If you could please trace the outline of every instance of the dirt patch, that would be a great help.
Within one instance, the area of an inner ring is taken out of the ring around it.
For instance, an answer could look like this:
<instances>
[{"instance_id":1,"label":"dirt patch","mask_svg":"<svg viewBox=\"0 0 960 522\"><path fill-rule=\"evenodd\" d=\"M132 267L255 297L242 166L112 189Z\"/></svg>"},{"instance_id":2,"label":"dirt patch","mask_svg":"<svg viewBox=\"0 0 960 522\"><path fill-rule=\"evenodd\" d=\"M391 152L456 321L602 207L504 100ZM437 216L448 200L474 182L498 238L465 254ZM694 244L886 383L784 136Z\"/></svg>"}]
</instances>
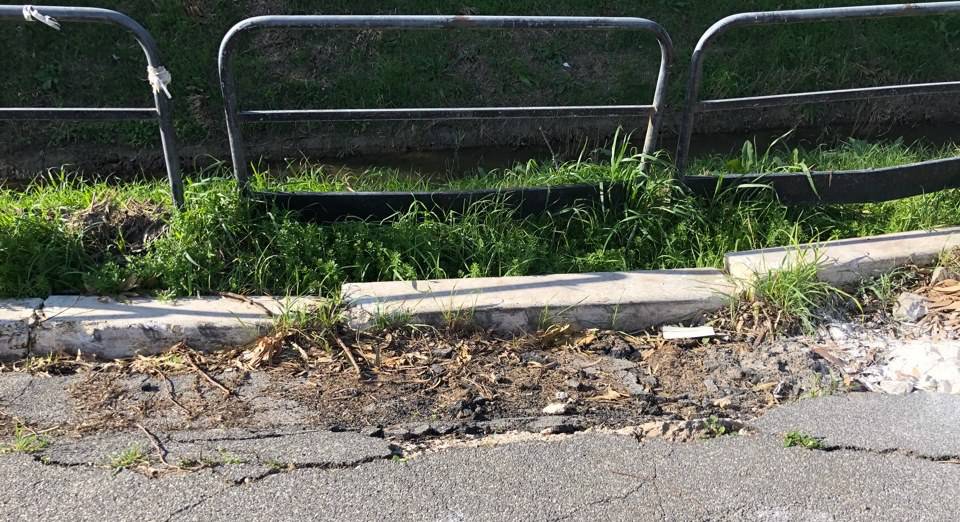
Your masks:
<instances>
[{"instance_id":1,"label":"dirt patch","mask_svg":"<svg viewBox=\"0 0 960 522\"><path fill-rule=\"evenodd\" d=\"M356 336L336 342L308 344L296 333L254 350L206 355L185 352L182 346L163 356L80 367L69 390L76 420L64 429L81 434L132 428L140 422L170 430L297 424L337 430L357 430L404 440L456 433L499 433L518 430L546 433L566 433L595 427L616 428L654 422L703 420L712 417L747 420L782 402L824 392L824 382L834 382L832 370L823 359L799 343L780 342L757 345L726 339L667 342L656 336L639 337L614 332L576 331L561 326L539 335L503 340L483 333L414 332Z\"/></svg>"},{"instance_id":2,"label":"dirt patch","mask_svg":"<svg viewBox=\"0 0 960 522\"><path fill-rule=\"evenodd\" d=\"M433 333L397 338L369 338L358 343L357 352L361 375L348 361L335 356L311 369L304 385L289 387L280 373L275 373L276 391L307 406L321 423L351 427L375 425L386 426L413 420L434 421L488 421L507 418L532 418L542 416L548 404L568 404L567 413L581 417L587 424L624 425L657 418L692 419L713 415L750 418L781 401L794 399L818 386L831 371L818 356L798 345L768 345L753 347L745 343L720 341L673 343L654 337L637 337L619 333L589 331L509 340L491 339L483 335L449 337ZM379 350L382 366L367 366Z\"/></svg>"},{"instance_id":3,"label":"dirt patch","mask_svg":"<svg viewBox=\"0 0 960 522\"><path fill-rule=\"evenodd\" d=\"M108 199L94 201L85 209L70 213L63 217L69 227L82 234L86 251L93 253L98 261L127 254L137 254L143 252L147 244L163 234L170 216L168 211L161 205L155 202L130 200L122 205Z\"/></svg>"}]
</instances>

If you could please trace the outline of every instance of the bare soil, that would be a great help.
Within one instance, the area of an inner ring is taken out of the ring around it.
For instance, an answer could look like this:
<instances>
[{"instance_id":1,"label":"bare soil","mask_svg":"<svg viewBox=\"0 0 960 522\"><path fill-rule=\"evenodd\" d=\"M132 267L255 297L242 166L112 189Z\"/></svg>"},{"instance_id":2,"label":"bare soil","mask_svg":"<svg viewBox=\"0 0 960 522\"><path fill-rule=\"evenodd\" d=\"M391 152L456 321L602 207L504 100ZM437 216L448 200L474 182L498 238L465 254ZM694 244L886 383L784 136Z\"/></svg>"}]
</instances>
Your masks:
<instances>
[{"instance_id":1,"label":"bare soil","mask_svg":"<svg viewBox=\"0 0 960 522\"><path fill-rule=\"evenodd\" d=\"M838 386L824 387L839 380L827 362L800 342L780 341L758 344L726 338L669 342L655 336L634 336L616 332L574 331L567 327L554 327L544 333L515 339L498 339L482 332L392 332L375 336L354 334L325 348L320 342L308 346L298 334L275 338L245 351L203 355L178 345L165 355L106 363L81 362L74 358L51 359L39 366L18 369L55 374L73 373L68 400L73 417L62 429L80 434L136 428L138 422L173 430L296 424L409 439L449 434L496 433L508 431L567 432L596 427L617 428L655 421L684 421L710 418L746 420L782 403L807 396L844 391ZM559 411L544 413L548 404Z\"/></svg>"}]
</instances>

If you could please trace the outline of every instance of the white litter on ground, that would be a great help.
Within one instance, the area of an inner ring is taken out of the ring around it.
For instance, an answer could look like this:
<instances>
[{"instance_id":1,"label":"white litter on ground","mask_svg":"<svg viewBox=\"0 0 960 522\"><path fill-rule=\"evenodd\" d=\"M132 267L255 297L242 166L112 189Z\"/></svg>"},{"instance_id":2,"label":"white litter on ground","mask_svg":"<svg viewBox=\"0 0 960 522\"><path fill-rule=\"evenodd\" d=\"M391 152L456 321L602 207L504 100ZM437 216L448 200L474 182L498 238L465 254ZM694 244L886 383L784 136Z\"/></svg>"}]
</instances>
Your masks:
<instances>
[{"instance_id":1,"label":"white litter on ground","mask_svg":"<svg viewBox=\"0 0 960 522\"><path fill-rule=\"evenodd\" d=\"M835 324L828 327L819 348L828 352L842 363L844 373L862 384L870 391L900 395L918 391L941 393L960 394L960 340L925 338L902 338L890 332L879 332L849 324Z\"/></svg>"}]
</instances>

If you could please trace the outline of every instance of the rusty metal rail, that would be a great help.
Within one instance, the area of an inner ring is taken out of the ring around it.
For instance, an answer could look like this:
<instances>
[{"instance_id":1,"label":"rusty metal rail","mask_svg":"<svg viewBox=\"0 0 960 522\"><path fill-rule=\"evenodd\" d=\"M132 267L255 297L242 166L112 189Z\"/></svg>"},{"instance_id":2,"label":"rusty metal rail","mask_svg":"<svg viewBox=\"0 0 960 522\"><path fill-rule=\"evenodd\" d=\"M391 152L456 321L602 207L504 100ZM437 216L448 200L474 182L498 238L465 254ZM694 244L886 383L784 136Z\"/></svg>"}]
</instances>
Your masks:
<instances>
[{"instance_id":1,"label":"rusty metal rail","mask_svg":"<svg viewBox=\"0 0 960 522\"><path fill-rule=\"evenodd\" d=\"M153 89L154 108L55 108L47 107L25 108L0 108L0 120L158 120L164 160L173 200L178 208L182 208L184 203L183 186L180 173L172 115L171 103L162 89ZM153 37L142 25L123 13L106 9L83 7L0 5L0 21L25 23L40 22L59 30L59 22L77 22L106 24L121 27L134 36L144 52L149 69L155 71L163 70L157 45Z\"/></svg>"},{"instance_id":2,"label":"rusty metal rail","mask_svg":"<svg viewBox=\"0 0 960 522\"><path fill-rule=\"evenodd\" d=\"M495 190L430 192L298 193L251 191L249 166L240 126L246 122L409 120L618 116L646 118L645 154L655 153L662 119L669 67L673 57L673 48L670 36L658 23L640 18L497 16L262 16L243 20L230 29L222 40L219 55L219 71L233 166L241 191L254 198L298 211L304 216L321 221L330 221L347 217L386 218L415 204L431 210L460 210L481 199L499 196L522 214L541 212L546 209L566 207L578 200L593 200L612 197L619 189L595 185L573 185ZM631 30L652 33L659 43L661 54L660 67L653 102L649 105L591 106L422 108L394 109L240 110L234 68L238 35L246 31L270 28L340 30L380 29L385 30L513 30L536 29L601 30Z\"/></svg>"},{"instance_id":3,"label":"rusty metal rail","mask_svg":"<svg viewBox=\"0 0 960 522\"><path fill-rule=\"evenodd\" d=\"M854 203L890 200L960 186L960 158L922 162L896 167L854 171L813 172L807 174L766 174L762 173L715 176L688 176L691 143L697 114L705 112L753 109L781 106L866 100L883 97L913 95L952 94L960 92L960 82L945 82L797 93L727 99L699 100L706 51L721 35L734 28L771 25L885 18L960 14L960 1L940 2L741 13L727 17L717 22L702 35L693 53L676 159L679 178L695 191L708 194L714 193L721 186L761 183L770 185L784 203Z\"/></svg>"}]
</instances>

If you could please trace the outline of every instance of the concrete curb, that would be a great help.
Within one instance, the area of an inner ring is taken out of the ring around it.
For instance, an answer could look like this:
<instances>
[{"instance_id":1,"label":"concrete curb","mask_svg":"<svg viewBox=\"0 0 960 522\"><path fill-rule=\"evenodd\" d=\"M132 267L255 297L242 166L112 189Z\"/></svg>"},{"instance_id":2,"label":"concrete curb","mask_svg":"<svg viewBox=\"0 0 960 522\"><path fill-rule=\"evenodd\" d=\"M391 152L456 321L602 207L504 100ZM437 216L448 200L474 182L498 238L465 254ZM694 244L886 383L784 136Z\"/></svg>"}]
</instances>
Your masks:
<instances>
[{"instance_id":1,"label":"concrete curb","mask_svg":"<svg viewBox=\"0 0 960 522\"><path fill-rule=\"evenodd\" d=\"M534 331L550 323L562 322L581 327L609 328L636 331L663 324L695 319L726 306L735 290L723 273L712 268L658 271L566 274L538 276L349 284L343 286L342 295L350 306L348 314L349 326L358 329L367 329L380 323L400 319L437 326L463 320L500 333L514 333Z\"/></svg>"},{"instance_id":2,"label":"concrete curb","mask_svg":"<svg viewBox=\"0 0 960 522\"><path fill-rule=\"evenodd\" d=\"M342 294L350 307L348 315L350 327L366 330L380 323L401 320L440 327L454 320L465 320L500 333L532 332L549 322L565 322L581 327L611 328L632 331L692 320L720 309L735 295L759 276L793 266L800 259L819 264L819 279L837 285L849 285L908 264L927 266L935 264L943 252L960 247L960 227L927 231L920 231L733 253L725 255L725 272L695 269L619 273L565 274L542 276L343 284Z\"/></svg>"},{"instance_id":3,"label":"concrete curb","mask_svg":"<svg viewBox=\"0 0 960 522\"><path fill-rule=\"evenodd\" d=\"M662 325L696 320L725 306L738 292L738 285L745 285L760 275L792 266L799 259L819 262L819 278L832 284L847 285L888 272L904 264L933 265L944 251L960 247L960 227L726 254L726 271L701 269L549 275L539 276L345 284L341 291L348 305L348 325L362 330L393 320L440 326L455 322L468 322L502 333L530 332L559 321L586 328L606 328L636 331ZM110 358L162 352L182 340L197 349L207 351L245 345L268 333L274 325L272 314L315 306L322 298L285 298L250 297L245 300L216 297L204 297L166 301L138 298L122 301L96 297L52 296L46 299L0 300L0 359L13 359L56 352L81 353Z\"/></svg>"},{"instance_id":4,"label":"concrete curb","mask_svg":"<svg viewBox=\"0 0 960 522\"><path fill-rule=\"evenodd\" d=\"M52 296L44 300L38 299L0 301L0 359L7 360L52 353L86 354L108 359L159 353L182 341L199 350L209 351L246 345L271 332L277 317L285 312L315 306L320 298L285 298L251 297L244 300L221 297L203 297L163 301L146 298L136 298L120 301L108 298L77 296Z\"/></svg>"},{"instance_id":5,"label":"concrete curb","mask_svg":"<svg viewBox=\"0 0 960 522\"><path fill-rule=\"evenodd\" d=\"M807 244L794 247L784 247L732 253L725 255L725 270L739 286L747 285L761 275L794 266L800 261L818 264L818 276L820 280L839 286L855 284L865 279L876 277L905 265L929 266L935 264L943 252L960 247L960 227L928 231L919 231Z\"/></svg>"}]
</instances>

